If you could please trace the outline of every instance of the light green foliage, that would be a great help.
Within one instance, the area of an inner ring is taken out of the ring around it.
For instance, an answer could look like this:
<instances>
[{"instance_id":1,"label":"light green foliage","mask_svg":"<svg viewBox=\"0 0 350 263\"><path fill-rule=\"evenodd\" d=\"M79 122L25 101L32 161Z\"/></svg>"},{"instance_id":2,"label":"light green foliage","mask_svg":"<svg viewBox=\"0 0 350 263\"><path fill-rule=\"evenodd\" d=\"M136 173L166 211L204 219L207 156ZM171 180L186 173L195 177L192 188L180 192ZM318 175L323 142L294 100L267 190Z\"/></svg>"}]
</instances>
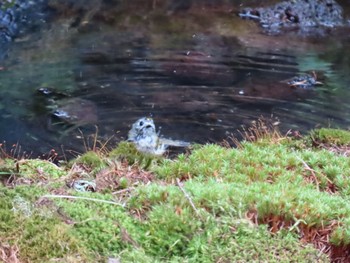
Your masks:
<instances>
[{"instance_id":1,"label":"light green foliage","mask_svg":"<svg viewBox=\"0 0 350 263\"><path fill-rule=\"evenodd\" d=\"M120 158L120 159L124 158L129 162L132 164L136 162L136 160L142 157L142 153L139 152L136 148L134 144L130 142L120 142L116 148L112 150L109 154L110 157L115 158Z\"/></svg>"},{"instance_id":2,"label":"light green foliage","mask_svg":"<svg viewBox=\"0 0 350 263\"><path fill-rule=\"evenodd\" d=\"M186 250L194 234L200 231L201 222L197 220L193 220L193 211L189 208L184 208L177 212L175 207L171 205L162 205L160 206L155 206L148 215L148 220L144 222L144 226L147 230L143 235L142 241L143 247L147 248L148 252L154 256L163 259L167 259L173 256L186 256Z\"/></svg>"},{"instance_id":3,"label":"light green foliage","mask_svg":"<svg viewBox=\"0 0 350 263\"><path fill-rule=\"evenodd\" d=\"M0 159L0 178L3 177L3 178L6 177L10 176L12 174L18 174L18 168L16 165L16 163L17 161L13 159Z\"/></svg>"},{"instance_id":4,"label":"light green foliage","mask_svg":"<svg viewBox=\"0 0 350 263\"><path fill-rule=\"evenodd\" d=\"M50 179L56 179L66 174L66 171L63 169L50 162L45 160L35 159L16 160L12 159L0 159L0 176L4 176L16 175L16 176L33 180L42 180L43 178Z\"/></svg>"},{"instance_id":5,"label":"light green foliage","mask_svg":"<svg viewBox=\"0 0 350 263\"><path fill-rule=\"evenodd\" d=\"M222 183L215 180L211 180L208 182L203 182L193 181L186 184L186 190L192 194L195 205L216 216L229 215L235 217L240 217L250 209L255 208L260 219L270 215L280 215L287 219L294 220L303 220L310 226L318 226L330 220L345 216L350 216L350 205L339 196L330 196L326 193L319 192L311 186L299 187L296 185L289 186L279 183L280 184L257 183L248 185L229 183ZM173 207L177 206L182 207L189 207L188 203L179 190L163 188L158 189L154 186L140 189L137 201L131 200L132 206L136 208L143 206L153 207L162 203L170 203Z\"/></svg>"},{"instance_id":6,"label":"light green foliage","mask_svg":"<svg viewBox=\"0 0 350 263\"><path fill-rule=\"evenodd\" d=\"M25 160L19 161L19 171L20 175L29 178L35 179L39 179L39 177L45 177L49 179L56 179L66 174L67 173L63 169L58 167L49 161L36 159L27 159L29 160Z\"/></svg>"},{"instance_id":7,"label":"light green foliage","mask_svg":"<svg viewBox=\"0 0 350 263\"><path fill-rule=\"evenodd\" d=\"M347 201L347 197L350 192L349 183L350 160L346 157L336 155L325 150L294 150L286 143L278 144L244 143L242 149L226 149L216 145L207 145L193 151L190 156L180 155L177 160L166 160L154 170L158 175L168 180L181 177L192 178L186 185L187 191L192 194L196 206L202 208L217 216L228 215L239 216L250 210L256 210L260 221L273 214L292 222L302 222L309 227L319 227L330 224L335 220L350 218L350 207ZM338 244L348 244L350 240L347 229L347 223L336 231L331 239ZM334 195L328 193L328 188L333 185L338 193ZM147 203L149 207L160 203L158 198L155 203ZM167 202L173 202L170 193L168 192ZM152 196L155 196L156 189L151 187ZM149 202L153 198L144 198ZM161 193L165 189L159 189Z\"/></svg>"},{"instance_id":8,"label":"light green foliage","mask_svg":"<svg viewBox=\"0 0 350 263\"><path fill-rule=\"evenodd\" d=\"M254 227L250 225L242 223L231 222L227 224L214 224L203 234L194 238L189 248L193 254L190 262L290 262L290 257L297 262L304 262L306 257L312 262L317 262L318 257L316 251L310 246L303 246L299 244L297 238L290 233L280 233L276 235L271 235L267 230L265 226ZM324 262L327 260L323 257Z\"/></svg>"},{"instance_id":9,"label":"light green foliage","mask_svg":"<svg viewBox=\"0 0 350 263\"><path fill-rule=\"evenodd\" d=\"M14 189L8 189L1 186L0 203L0 236L6 239L9 244L16 244L19 248L19 258L24 259L29 262L47 262L52 258L61 259L71 256L77 258L85 258L84 262L88 262L85 256L89 254L84 248L80 248L77 241L69 232L70 226L63 223L51 213L43 213L44 208L34 203L43 194L43 190L37 187L19 186ZM27 209L17 209L25 207Z\"/></svg>"},{"instance_id":10,"label":"light green foliage","mask_svg":"<svg viewBox=\"0 0 350 263\"><path fill-rule=\"evenodd\" d=\"M331 240L332 244L339 246L339 245L350 244L350 218L348 217L344 219L343 219L339 226L335 230L332 234L331 236Z\"/></svg>"},{"instance_id":11,"label":"light green foliage","mask_svg":"<svg viewBox=\"0 0 350 263\"><path fill-rule=\"evenodd\" d=\"M143 248L157 258L156 262L215 262L221 261L238 262L264 261L273 262L281 260L288 261L288 257L293 256L302 261L306 256L317 260L317 252L310 246L303 247L299 244L296 236L287 232L272 236L264 226L258 227L254 225L248 220L244 218L244 214L253 202L262 208L268 198L259 201L264 194L258 195L259 191L264 189L266 194L269 189L260 188L244 189L242 185L237 185L229 183L223 184L212 179L208 182L188 182L185 186L186 191L192 195L195 206L200 210L201 218L197 217L186 199L177 187L157 187L156 184L140 188L138 193L130 203L132 207L137 208L144 207L148 212L144 224L147 228L146 236L142 242Z\"/></svg>"},{"instance_id":12,"label":"light green foliage","mask_svg":"<svg viewBox=\"0 0 350 263\"><path fill-rule=\"evenodd\" d=\"M72 161L72 163L82 164L87 166L88 167L93 171L92 174L94 174L100 170L107 166L107 164L105 158L98 153L94 151L89 151L84 154L76 159L77 160Z\"/></svg>"},{"instance_id":13,"label":"light green foliage","mask_svg":"<svg viewBox=\"0 0 350 263\"><path fill-rule=\"evenodd\" d=\"M123 240L121 236L121 228L125 229L130 236L132 236L137 232L135 229L138 225L136 221L128 215L128 212L120 205L105 204L84 200L69 201L65 200L60 200L56 202L75 223L74 227L72 230L71 234L79 239L87 249L104 256L114 256L130 245L127 241ZM111 200L113 197L107 194L89 193L79 193L79 196L83 196L95 198L103 200Z\"/></svg>"},{"instance_id":14,"label":"light green foliage","mask_svg":"<svg viewBox=\"0 0 350 263\"><path fill-rule=\"evenodd\" d=\"M339 146L340 145L349 145L350 143L350 131L343 130L339 129L323 128L315 130L314 130L310 133L312 140L318 143L334 144Z\"/></svg>"},{"instance_id":15,"label":"light green foliage","mask_svg":"<svg viewBox=\"0 0 350 263\"><path fill-rule=\"evenodd\" d=\"M194 148L191 154L183 154L174 159L155 160L150 157L145 166L155 173L156 179L146 185L141 181L128 189L127 179L121 188L128 191L113 193L84 193L67 190L70 195L112 201L116 204L107 204L92 200L59 198L52 200L49 206L36 206L39 197L52 190L53 184L49 187L17 186L13 189L5 188L0 197L4 201L0 203L0 234L13 237L20 246L21 255L30 258L32 262L45 262L55 257L67 262L76 255L83 255L83 262L105 262L109 258L119 258L123 262L286 262L293 258L297 262L304 262L305 257L312 262L328 262L327 257L309 245L302 244L299 240L302 229L318 229L334 225L330 239L333 245L350 245L350 205L348 201L350 192L350 162L348 158L324 150L295 147L292 141L285 140L268 144L266 139L254 143L244 142L239 150L210 144ZM111 165L111 169L117 169L116 161L126 159L135 165L145 164L145 157L128 143L123 143L108 155L89 152L75 161L91 168L91 173L98 168ZM275 234L271 234L266 220L274 216L285 221L286 225ZM27 176L40 167L39 163L22 162L19 169ZM64 169L59 169L59 174L52 166L42 172L53 172L46 178L55 178L64 175ZM259 225L254 224L248 217L253 212ZM15 163L11 162L3 165L8 171ZM50 242L43 242L43 236L50 238ZM180 178L181 185L175 182Z\"/></svg>"},{"instance_id":16,"label":"light green foliage","mask_svg":"<svg viewBox=\"0 0 350 263\"><path fill-rule=\"evenodd\" d=\"M307 178L311 178L314 173L320 185L321 190L325 190L330 179L334 183L340 192L348 193L350 190L349 186L350 180L345 172L350 170L350 162L349 158L336 155L325 150L318 151L310 150L306 150L299 151L293 150L287 145L276 144L268 145L262 145L251 143L245 143L243 149L228 149L215 145L207 145L200 149L194 150L190 156L180 155L177 160L166 160L154 169L158 176L169 180L178 177L203 178L217 178L229 182L242 183L249 184L255 182L277 182L303 184L307 184Z\"/></svg>"},{"instance_id":17,"label":"light green foliage","mask_svg":"<svg viewBox=\"0 0 350 263\"><path fill-rule=\"evenodd\" d=\"M136 164L145 169L149 169L152 165L155 165L158 161L162 159L162 157L157 156L149 154L142 153L138 151L133 143L124 141L126 142L120 142L117 147L118 148L113 149L109 154L109 157L113 159L114 158L120 160L125 160L131 165Z\"/></svg>"}]
</instances>

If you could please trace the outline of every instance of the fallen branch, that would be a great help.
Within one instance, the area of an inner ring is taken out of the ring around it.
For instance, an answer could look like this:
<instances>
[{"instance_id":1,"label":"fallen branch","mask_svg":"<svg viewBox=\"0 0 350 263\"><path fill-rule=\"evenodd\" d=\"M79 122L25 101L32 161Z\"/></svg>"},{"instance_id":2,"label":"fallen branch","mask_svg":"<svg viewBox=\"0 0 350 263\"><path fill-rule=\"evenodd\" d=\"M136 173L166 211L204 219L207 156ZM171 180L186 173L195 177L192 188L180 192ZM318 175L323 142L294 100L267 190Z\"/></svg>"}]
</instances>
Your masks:
<instances>
[{"instance_id":1,"label":"fallen branch","mask_svg":"<svg viewBox=\"0 0 350 263\"><path fill-rule=\"evenodd\" d=\"M303 164L306 170L310 171L312 175L313 176L317 186L317 189L320 190L319 187L319 182L315 173L319 173L320 175L320 173L311 168L306 162L299 157L296 158L299 159ZM327 181L329 184L333 184L333 182L326 176L323 177L327 180Z\"/></svg>"},{"instance_id":2,"label":"fallen branch","mask_svg":"<svg viewBox=\"0 0 350 263\"><path fill-rule=\"evenodd\" d=\"M120 194L131 191L135 189L134 187L130 187L125 189L124 189L113 192L111 193L114 195Z\"/></svg>"},{"instance_id":3,"label":"fallen branch","mask_svg":"<svg viewBox=\"0 0 350 263\"><path fill-rule=\"evenodd\" d=\"M317 190L320 190L319 186L319 182L317 177L315 173L316 171L309 166L306 162L299 157L296 158L299 159L303 164L306 170L310 171L312 176L313 176L317 187Z\"/></svg>"},{"instance_id":4,"label":"fallen branch","mask_svg":"<svg viewBox=\"0 0 350 263\"><path fill-rule=\"evenodd\" d=\"M179 179L180 178L176 178L176 182L178 186L183 193L186 198L189 202L191 206L195 212L198 217L201 218L201 215L199 211L195 206L190 196L189 195L184 189Z\"/></svg>"},{"instance_id":5,"label":"fallen branch","mask_svg":"<svg viewBox=\"0 0 350 263\"><path fill-rule=\"evenodd\" d=\"M58 198L77 199L90 201L104 203L108 204L117 205L124 207L125 205L116 202L104 200L92 198L78 196L60 195L45 195L41 197L44 198Z\"/></svg>"}]
</instances>

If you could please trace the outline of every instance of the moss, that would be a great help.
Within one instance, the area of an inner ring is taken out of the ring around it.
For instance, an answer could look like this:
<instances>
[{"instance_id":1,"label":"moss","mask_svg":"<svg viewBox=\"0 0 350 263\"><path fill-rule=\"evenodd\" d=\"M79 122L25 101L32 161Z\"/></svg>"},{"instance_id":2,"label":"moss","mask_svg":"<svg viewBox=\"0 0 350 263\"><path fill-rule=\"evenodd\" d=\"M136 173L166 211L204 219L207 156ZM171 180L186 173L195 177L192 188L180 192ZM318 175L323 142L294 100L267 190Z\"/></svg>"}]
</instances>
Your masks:
<instances>
[{"instance_id":1,"label":"moss","mask_svg":"<svg viewBox=\"0 0 350 263\"><path fill-rule=\"evenodd\" d=\"M79 157L75 160L72 162L75 163L81 164L85 165L91 169L95 171L101 170L103 168L107 166L105 159L106 158L99 153L94 151L89 151Z\"/></svg>"},{"instance_id":2,"label":"moss","mask_svg":"<svg viewBox=\"0 0 350 263\"><path fill-rule=\"evenodd\" d=\"M66 171L63 169L50 162L45 160L35 159L24 159L20 160L8 159L1 159L0 168L0 176L4 177L8 177L12 175L16 175L16 177L31 179L33 181L37 181L45 179L57 179L66 174Z\"/></svg>"},{"instance_id":3,"label":"moss","mask_svg":"<svg viewBox=\"0 0 350 263\"><path fill-rule=\"evenodd\" d=\"M16 164L16 160L12 159L0 159L0 178L4 180L7 180L10 176L15 174L19 174L19 168Z\"/></svg>"},{"instance_id":4,"label":"moss","mask_svg":"<svg viewBox=\"0 0 350 263\"><path fill-rule=\"evenodd\" d=\"M120 205L103 204L96 202L84 200L78 200L73 202L65 200L58 200L57 202L67 216L76 223L72 229L72 234L80 240L88 250L105 257L110 256L115 256L122 250L131 245L128 240L123 237L123 233L126 232L131 236L138 232L135 229L138 225L136 221L130 218L126 210ZM87 193L83 196L104 200L111 200L112 196L107 194Z\"/></svg>"},{"instance_id":5,"label":"moss","mask_svg":"<svg viewBox=\"0 0 350 263\"><path fill-rule=\"evenodd\" d=\"M294 255L302 261L305 255L317 260L318 254L311 246L305 247L299 243L297 236L290 232L281 232L277 235L271 235L265 226L258 227L240 216L244 215L251 205L256 203L259 211L259 216L264 217L264 208L267 215L273 211L278 214L287 213L292 206L283 206L286 199L292 202L301 192L287 194L283 197L273 195L281 192L262 184L258 189L255 185L246 190L243 186L228 184L221 184L214 180L210 182L202 183L188 182L185 187L186 191L192 196L195 206L202 212L202 219L196 218L190 205L179 189L171 186L158 189L156 185L150 185L139 190L132 202L135 208L140 207L139 201L143 202L141 207L148 204L149 213L146 210L146 218L143 225L147 227L142 243L149 253L160 262L168 261L177 262L187 258L189 262L202 262L233 261L238 262L265 261L269 262L281 260L288 261L288 257ZM276 207L269 208L269 205L274 205L274 199ZM261 197L269 194L266 198Z\"/></svg>"},{"instance_id":6,"label":"moss","mask_svg":"<svg viewBox=\"0 0 350 263\"><path fill-rule=\"evenodd\" d=\"M61 258L69 254L79 254L87 251L79 251L79 246L77 241L69 232L70 227L55 219L43 218L39 216L32 216L30 219L26 220L22 227L23 227L22 235L19 243L21 250L21 256L24 258L39 262L44 260L48 260L54 258Z\"/></svg>"},{"instance_id":7,"label":"moss","mask_svg":"<svg viewBox=\"0 0 350 263\"><path fill-rule=\"evenodd\" d=\"M84 259L83 262L89 262L86 256L90 253L80 246L79 242L74 236L70 234L70 226L65 224L52 213L43 213L42 208L37 206L34 202L42 195L43 191L42 189L35 187L22 186L14 189L1 188L0 203L0 235L5 238L9 243L16 244L19 249L19 258L31 262L49 262L47 261L54 258L56 259L72 257Z\"/></svg>"},{"instance_id":8,"label":"moss","mask_svg":"<svg viewBox=\"0 0 350 263\"><path fill-rule=\"evenodd\" d=\"M76 160L93 170L104 165L119 173L121 190L111 193L84 193L65 190L78 199L59 198L45 201L42 206L42 196L50 192L62 191L64 186L55 179L65 175L65 170L54 166L44 166L39 162L22 161L18 163L25 176L31 176L38 167L44 167L42 173L49 173L44 180L53 179L58 183L42 184L38 181L29 185L18 185L12 189L4 187L0 188L0 236L10 236L10 243L20 245L20 258L27 258L34 262L46 262L54 258L66 262L74 262L74 258L82 259L81 262L105 262L110 257L119 258L124 262L205 262L233 261L240 262L265 261L269 262L286 261L293 257L298 262L310 257L312 262L328 260L325 256L319 257L319 252L310 246L306 246L299 241L305 229L317 230L332 226L331 241L333 245L347 245L350 241L349 227L350 207L348 200L350 193L350 180L346 171L350 170L350 159L324 150L294 147L285 140L278 140L274 137L269 145L267 139L242 143L239 149L227 148L212 144L194 147L192 154L183 154L174 159L150 159L152 164L148 168L156 173L158 180L143 180L141 172L130 185L124 172L131 172L130 168L116 170L116 161L127 159L136 166L144 163L145 157L128 143L122 143L108 155L90 152ZM1 165L9 171L16 170L16 163L4 161ZM113 200L114 204L101 203L97 200ZM174 182L181 178L181 187ZM49 237L49 241L44 242L45 238Z\"/></svg>"},{"instance_id":9,"label":"moss","mask_svg":"<svg viewBox=\"0 0 350 263\"><path fill-rule=\"evenodd\" d=\"M310 134L312 140L318 144L321 143L330 144L334 144L339 146L344 145L349 145L350 143L350 131L338 129L324 128L320 128L322 129L317 129L312 131Z\"/></svg>"},{"instance_id":10,"label":"moss","mask_svg":"<svg viewBox=\"0 0 350 263\"><path fill-rule=\"evenodd\" d=\"M330 239L331 243L337 246L345 246L350 244L350 218L346 218L344 219L343 219L339 227L336 228L333 232Z\"/></svg>"},{"instance_id":11,"label":"moss","mask_svg":"<svg viewBox=\"0 0 350 263\"><path fill-rule=\"evenodd\" d=\"M305 262L306 257L311 262L316 262L319 260L328 261L325 256L319 258L318 254L312 246L305 246L301 245L296 237L290 233L280 233L276 235L269 233L265 226L253 227L251 225L239 223L225 224L227 225L213 226L208 233L210 234L203 235L196 237L190 245L189 249L193 254L191 262L290 262L290 257L297 262Z\"/></svg>"},{"instance_id":12,"label":"moss","mask_svg":"<svg viewBox=\"0 0 350 263\"><path fill-rule=\"evenodd\" d=\"M142 153L138 151L133 143L129 142L120 142L117 147L118 148L113 149L109 154L109 158L121 160L125 160L131 165L136 164L141 167L145 169L149 169L152 165L154 165L162 159L162 157L157 156L149 154Z\"/></svg>"},{"instance_id":13,"label":"moss","mask_svg":"<svg viewBox=\"0 0 350 263\"><path fill-rule=\"evenodd\" d=\"M305 150L294 150L288 145L281 144L263 145L255 143L244 143L241 149L229 149L221 147L217 145L206 145L199 149L194 150L190 156L180 155L174 160L165 160L153 169L157 173L159 178L163 178L169 180L176 178L194 178L198 177L211 178L219 178L227 182L248 183L267 181L272 182L282 182L312 183L309 176L315 176L318 181L311 184L317 187L316 182L322 190L326 190L330 181L334 183L338 190L343 193L348 193L350 190L349 185L350 181L344 172L350 169L350 162L348 158L342 156L338 156L325 150L316 151L304 149Z\"/></svg>"},{"instance_id":14,"label":"moss","mask_svg":"<svg viewBox=\"0 0 350 263\"><path fill-rule=\"evenodd\" d=\"M140 158L141 158L142 155L143 154L138 151L133 143L129 142L120 142L116 148L114 149L109 153L109 157L116 158L121 158L119 159L125 158L131 163L136 162L134 161Z\"/></svg>"},{"instance_id":15,"label":"moss","mask_svg":"<svg viewBox=\"0 0 350 263\"><path fill-rule=\"evenodd\" d=\"M45 160L33 159L25 159L27 160L22 160L18 161L19 168L19 172L22 176L31 178L35 178L37 179L42 176L47 178L50 179L56 179L61 177L65 175L66 171L50 162Z\"/></svg>"}]
</instances>

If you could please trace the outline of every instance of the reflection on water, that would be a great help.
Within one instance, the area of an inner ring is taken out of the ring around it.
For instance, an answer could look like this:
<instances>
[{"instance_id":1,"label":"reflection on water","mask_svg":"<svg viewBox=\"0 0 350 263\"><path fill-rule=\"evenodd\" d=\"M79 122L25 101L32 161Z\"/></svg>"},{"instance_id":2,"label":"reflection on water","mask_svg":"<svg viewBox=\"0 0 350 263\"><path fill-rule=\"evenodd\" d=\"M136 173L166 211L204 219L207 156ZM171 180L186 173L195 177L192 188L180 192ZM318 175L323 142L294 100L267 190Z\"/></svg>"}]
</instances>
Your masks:
<instances>
[{"instance_id":1,"label":"reflection on water","mask_svg":"<svg viewBox=\"0 0 350 263\"><path fill-rule=\"evenodd\" d=\"M290 41L287 36L275 37L271 40L279 42L274 46L265 41L268 37L259 35L247 37L247 42L242 41L242 36L228 35L225 30L186 30L181 34L158 30L152 31L141 27L123 28L102 23L79 30L65 20L60 20L48 28L12 45L8 57L1 62L0 81L0 107L1 123L0 138L10 144L18 142L26 149L32 149L35 154L48 153L52 148L83 151L84 147L81 138L81 134L87 135L95 132L97 125L100 141L106 141L113 135L112 143L125 139L131 124L140 117L152 115L165 137L200 143L221 141L241 127L262 116L268 117L272 115L280 120L282 130L294 129L305 131L320 126L349 127L349 85L350 59L348 54L350 39L334 33L333 40L321 39L311 39L294 39ZM315 71L325 84L310 90L293 89L283 81L305 71ZM183 26L187 20L177 17ZM300 49L293 48L301 41ZM146 23L157 23L157 18ZM157 17L163 23L164 17ZM254 46L248 43L254 39Z\"/></svg>"}]
</instances>

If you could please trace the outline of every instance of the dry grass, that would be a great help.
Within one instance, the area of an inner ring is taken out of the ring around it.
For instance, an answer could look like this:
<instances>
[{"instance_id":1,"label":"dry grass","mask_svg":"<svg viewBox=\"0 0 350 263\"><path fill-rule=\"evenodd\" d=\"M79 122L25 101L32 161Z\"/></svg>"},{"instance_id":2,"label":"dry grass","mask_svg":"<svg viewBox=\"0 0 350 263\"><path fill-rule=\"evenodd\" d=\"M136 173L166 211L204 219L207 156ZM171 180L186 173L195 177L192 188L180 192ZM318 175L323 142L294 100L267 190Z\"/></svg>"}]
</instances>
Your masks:
<instances>
[{"instance_id":1,"label":"dry grass","mask_svg":"<svg viewBox=\"0 0 350 263\"><path fill-rule=\"evenodd\" d=\"M288 136L293 135L291 136L297 137L301 135L296 132L289 131L283 135L280 131L278 127L280 123L278 119L260 117L257 121L252 121L249 127L242 126L242 128L238 132L239 136L230 135L227 140L222 143L223 146L230 147L232 142L237 148L242 148L242 141L252 142L256 142L261 140L268 139L270 143L278 143L283 140Z\"/></svg>"},{"instance_id":2,"label":"dry grass","mask_svg":"<svg viewBox=\"0 0 350 263\"><path fill-rule=\"evenodd\" d=\"M284 229L291 231L296 229L299 235L301 242L305 244L310 243L317 249L322 253L328 255L332 262L349 262L350 258L350 253L342 246L335 246L330 243L330 237L334 229L339 226L339 222L334 220L329 224L325 226L317 227L311 227L306 224L301 220L293 223L293 221L287 219L280 215L267 215L259 219L258 214L256 210L251 210L246 213L246 218L250 220L254 225L263 224L268 225L268 228L271 233L275 234ZM346 246L346 248L350 248L350 246Z\"/></svg>"},{"instance_id":3,"label":"dry grass","mask_svg":"<svg viewBox=\"0 0 350 263\"><path fill-rule=\"evenodd\" d=\"M129 166L127 162L110 162L107 168L103 169L96 174L96 181L97 191L102 191L109 190L113 192L117 191L121 191L125 188L134 187L140 184L146 184L154 180L154 175L150 172L146 171L135 165Z\"/></svg>"},{"instance_id":4,"label":"dry grass","mask_svg":"<svg viewBox=\"0 0 350 263\"><path fill-rule=\"evenodd\" d=\"M19 249L17 245L11 245L4 243L1 242L0 245L0 258L1 262L8 263L21 263L21 262L18 258Z\"/></svg>"}]
</instances>

